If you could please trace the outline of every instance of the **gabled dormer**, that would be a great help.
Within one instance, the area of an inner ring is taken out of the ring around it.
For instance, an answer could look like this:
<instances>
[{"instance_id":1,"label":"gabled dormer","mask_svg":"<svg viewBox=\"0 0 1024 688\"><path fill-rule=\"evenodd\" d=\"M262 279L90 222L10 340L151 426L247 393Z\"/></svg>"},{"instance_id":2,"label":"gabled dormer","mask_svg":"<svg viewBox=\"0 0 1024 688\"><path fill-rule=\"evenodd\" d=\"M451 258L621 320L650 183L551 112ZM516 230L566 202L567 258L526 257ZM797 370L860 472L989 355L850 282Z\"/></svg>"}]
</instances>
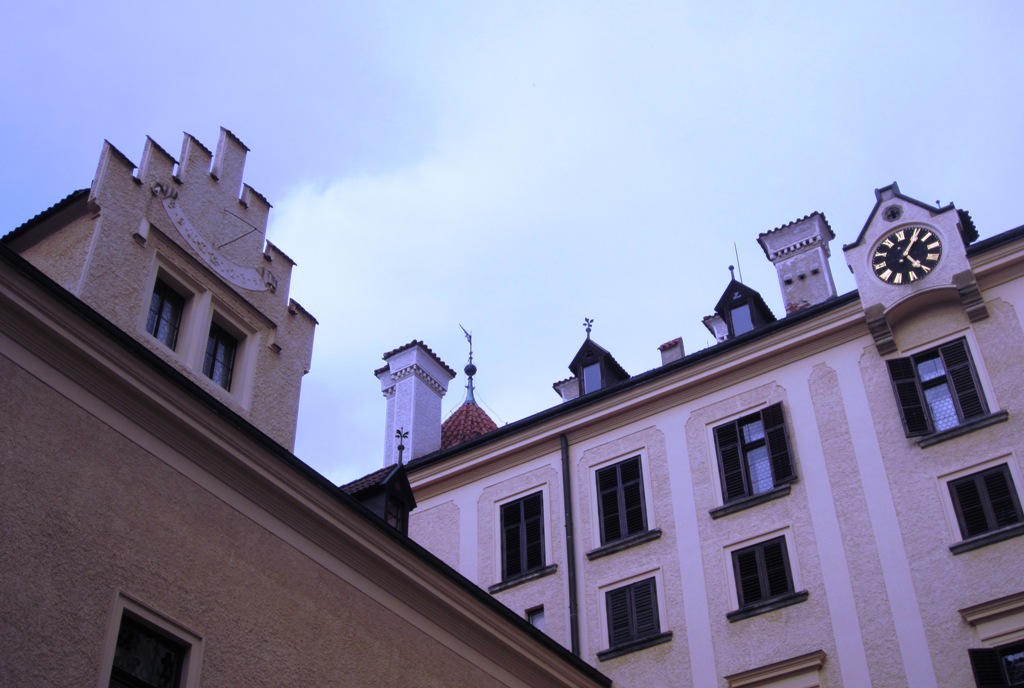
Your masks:
<instances>
[{"instance_id":1,"label":"gabled dormer","mask_svg":"<svg viewBox=\"0 0 1024 688\"><path fill-rule=\"evenodd\" d=\"M571 378L556 383L552 386L562 397L564 402L581 395L591 393L628 379L629 375L608 351L591 339L589 331L587 337L568 367L573 374Z\"/></svg>"},{"instance_id":2,"label":"gabled dormer","mask_svg":"<svg viewBox=\"0 0 1024 688\"><path fill-rule=\"evenodd\" d=\"M387 466L348 484L341 486L341 490L350 495L390 526L407 535L409 514L417 505L408 478L405 465L400 463Z\"/></svg>"},{"instance_id":3,"label":"gabled dormer","mask_svg":"<svg viewBox=\"0 0 1024 688\"><path fill-rule=\"evenodd\" d=\"M769 323L774 322L776 318L758 292L733 278L715 307L715 314L704 318L703 322L719 342L743 335Z\"/></svg>"}]
</instances>

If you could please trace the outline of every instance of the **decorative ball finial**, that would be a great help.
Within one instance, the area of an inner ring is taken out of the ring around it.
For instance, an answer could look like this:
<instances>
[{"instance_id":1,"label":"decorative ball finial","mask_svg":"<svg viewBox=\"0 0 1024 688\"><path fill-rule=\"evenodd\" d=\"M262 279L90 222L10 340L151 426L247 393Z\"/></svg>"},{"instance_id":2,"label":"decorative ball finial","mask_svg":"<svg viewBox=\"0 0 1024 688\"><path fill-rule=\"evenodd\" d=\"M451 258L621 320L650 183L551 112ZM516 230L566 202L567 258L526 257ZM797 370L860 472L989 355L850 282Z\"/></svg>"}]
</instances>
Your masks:
<instances>
[{"instance_id":1,"label":"decorative ball finial","mask_svg":"<svg viewBox=\"0 0 1024 688\"><path fill-rule=\"evenodd\" d=\"M410 432L406 431L405 432L404 427L396 431L395 437L398 441L398 462L400 465L404 462L402 456L405 448L403 441L408 438Z\"/></svg>"},{"instance_id":2,"label":"decorative ball finial","mask_svg":"<svg viewBox=\"0 0 1024 688\"><path fill-rule=\"evenodd\" d=\"M735 275L734 271L735 269L733 265L729 265L728 268L730 275L731 280L735 280Z\"/></svg>"},{"instance_id":3,"label":"decorative ball finial","mask_svg":"<svg viewBox=\"0 0 1024 688\"><path fill-rule=\"evenodd\" d=\"M469 357L468 362L464 369L467 379L467 384L466 386L467 392L466 403L475 403L473 377L477 373L477 368L473 363L472 336L460 323L460 327L469 343Z\"/></svg>"}]
</instances>

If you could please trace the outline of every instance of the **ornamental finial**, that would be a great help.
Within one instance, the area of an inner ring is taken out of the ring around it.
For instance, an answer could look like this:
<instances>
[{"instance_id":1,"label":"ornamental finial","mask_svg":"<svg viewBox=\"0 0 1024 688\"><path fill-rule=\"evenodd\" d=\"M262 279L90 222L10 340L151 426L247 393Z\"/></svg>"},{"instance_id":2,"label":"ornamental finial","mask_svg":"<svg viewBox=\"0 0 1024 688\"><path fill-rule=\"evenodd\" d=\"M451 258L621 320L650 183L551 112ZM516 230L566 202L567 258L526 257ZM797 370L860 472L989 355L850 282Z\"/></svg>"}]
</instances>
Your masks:
<instances>
[{"instance_id":1,"label":"ornamental finial","mask_svg":"<svg viewBox=\"0 0 1024 688\"><path fill-rule=\"evenodd\" d=\"M583 325L584 325L586 331L587 339L590 339L591 334L592 326L594 322L594 319L585 317Z\"/></svg>"}]
</instances>

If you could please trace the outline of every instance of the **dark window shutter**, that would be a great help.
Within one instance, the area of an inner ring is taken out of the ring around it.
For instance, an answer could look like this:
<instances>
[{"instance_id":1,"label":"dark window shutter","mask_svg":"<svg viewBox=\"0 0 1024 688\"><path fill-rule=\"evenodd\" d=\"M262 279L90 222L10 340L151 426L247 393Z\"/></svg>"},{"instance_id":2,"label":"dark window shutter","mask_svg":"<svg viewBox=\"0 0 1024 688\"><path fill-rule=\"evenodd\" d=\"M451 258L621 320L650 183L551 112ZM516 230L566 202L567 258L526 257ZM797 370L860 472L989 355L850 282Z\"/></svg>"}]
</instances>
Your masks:
<instances>
[{"instance_id":1,"label":"dark window shutter","mask_svg":"<svg viewBox=\"0 0 1024 688\"><path fill-rule=\"evenodd\" d=\"M972 649L968 650L975 682L977 688L1004 688L1008 686L1000 664L1000 654L998 650L985 648L981 649Z\"/></svg>"},{"instance_id":2,"label":"dark window shutter","mask_svg":"<svg viewBox=\"0 0 1024 688\"><path fill-rule=\"evenodd\" d=\"M902 418L907 436L914 436L926 434L930 431L930 423L924 408L922 396L912 360L908 358L887 360L888 367L900 409Z\"/></svg>"},{"instance_id":3,"label":"dark window shutter","mask_svg":"<svg viewBox=\"0 0 1024 688\"><path fill-rule=\"evenodd\" d=\"M633 636L630 623L629 586L609 591L606 594L608 612L609 634L609 647L615 647L630 641Z\"/></svg>"},{"instance_id":4,"label":"dark window shutter","mask_svg":"<svg viewBox=\"0 0 1024 688\"><path fill-rule=\"evenodd\" d=\"M724 502L728 502L746 496L748 492L741 457L738 426L737 422L732 422L715 428L714 432L720 461L723 495Z\"/></svg>"},{"instance_id":5,"label":"dark window shutter","mask_svg":"<svg viewBox=\"0 0 1024 688\"><path fill-rule=\"evenodd\" d=\"M620 523L619 504L618 491L619 493L618 465L605 468L597 472L597 478L602 534L602 543L617 540L622 537Z\"/></svg>"},{"instance_id":6,"label":"dark window shutter","mask_svg":"<svg viewBox=\"0 0 1024 688\"><path fill-rule=\"evenodd\" d=\"M978 388L966 342L962 339L940 346L939 351L942 358L961 413L961 420L964 421L987 414L987 408Z\"/></svg>"},{"instance_id":7,"label":"dark window shutter","mask_svg":"<svg viewBox=\"0 0 1024 688\"><path fill-rule=\"evenodd\" d=\"M503 578L508 578L516 576L523 571L522 552L521 506L520 500L503 506L501 511L502 515L504 564Z\"/></svg>"},{"instance_id":8,"label":"dark window shutter","mask_svg":"<svg viewBox=\"0 0 1024 688\"><path fill-rule=\"evenodd\" d=\"M635 615L635 634L637 638L641 638L657 634L660 629L658 617L655 578L649 578L632 585L631 590L633 596Z\"/></svg>"},{"instance_id":9,"label":"dark window shutter","mask_svg":"<svg viewBox=\"0 0 1024 688\"><path fill-rule=\"evenodd\" d=\"M1005 465L985 474L983 478L994 521L994 528L999 528L1016 523L1021 520L1021 515L1008 473Z\"/></svg>"},{"instance_id":10,"label":"dark window shutter","mask_svg":"<svg viewBox=\"0 0 1024 688\"><path fill-rule=\"evenodd\" d=\"M602 543L611 542L637 533L644 532L647 528L640 457L636 457L597 471Z\"/></svg>"},{"instance_id":11,"label":"dark window shutter","mask_svg":"<svg viewBox=\"0 0 1024 688\"><path fill-rule=\"evenodd\" d=\"M753 548L733 552L735 570L737 581L737 589L739 593L739 603L741 608L760 601L764 599L757 560L757 551Z\"/></svg>"},{"instance_id":12,"label":"dark window shutter","mask_svg":"<svg viewBox=\"0 0 1024 688\"><path fill-rule=\"evenodd\" d=\"M533 570L544 566L543 527L543 502L541 493L537 493L523 499L524 532L525 546L525 563L524 570Z\"/></svg>"},{"instance_id":13,"label":"dark window shutter","mask_svg":"<svg viewBox=\"0 0 1024 688\"><path fill-rule=\"evenodd\" d=\"M777 486L792 479L794 475L781 403L777 403L764 409L761 414L767 444L772 466L774 484Z\"/></svg>"},{"instance_id":14,"label":"dark window shutter","mask_svg":"<svg viewBox=\"0 0 1024 688\"><path fill-rule=\"evenodd\" d=\"M967 538L987 532L990 528L985 513L977 480L973 476L949 484L953 493L954 501L959 518L963 537Z\"/></svg>"},{"instance_id":15,"label":"dark window shutter","mask_svg":"<svg viewBox=\"0 0 1024 688\"><path fill-rule=\"evenodd\" d=\"M763 544L763 551L768 597L774 597L786 594L792 591L791 587L784 539L780 538Z\"/></svg>"}]
</instances>

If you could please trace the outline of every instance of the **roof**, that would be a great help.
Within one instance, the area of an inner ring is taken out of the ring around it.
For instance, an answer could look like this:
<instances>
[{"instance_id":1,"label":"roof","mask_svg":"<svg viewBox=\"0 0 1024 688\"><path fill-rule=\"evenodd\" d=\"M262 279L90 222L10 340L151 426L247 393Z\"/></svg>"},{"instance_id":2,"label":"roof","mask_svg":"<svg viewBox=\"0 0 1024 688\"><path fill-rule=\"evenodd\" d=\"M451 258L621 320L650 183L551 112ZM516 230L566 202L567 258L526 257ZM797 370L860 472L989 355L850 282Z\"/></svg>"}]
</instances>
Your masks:
<instances>
[{"instance_id":1,"label":"roof","mask_svg":"<svg viewBox=\"0 0 1024 688\"><path fill-rule=\"evenodd\" d=\"M569 365L569 370L578 376L580 374L579 369L588 359L595 360L605 360L606 368L612 375L615 380L619 381L630 377L628 373L614 358L610 352L598 344L588 336Z\"/></svg>"},{"instance_id":2,"label":"roof","mask_svg":"<svg viewBox=\"0 0 1024 688\"><path fill-rule=\"evenodd\" d=\"M3 242L9 242L29 232L32 228L42 224L81 201L86 199L90 189L79 189L69 194L53 205L25 222L5 235L0 236Z\"/></svg>"},{"instance_id":3,"label":"roof","mask_svg":"<svg viewBox=\"0 0 1024 688\"><path fill-rule=\"evenodd\" d=\"M411 340L413 341L385 353L381 358L386 361L393 356L399 353L418 346L423 349L444 369L454 378L458 373L451 368L434 352L423 342L419 340ZM374 376L379 375L388 370L388 366L384 366L374 371Z\"/></svg>"},{"instance_id":4,"label":"roof","mask_svg":"<svg viewBox=\"0 0 1024 688\"><path fill-rule=\"evenodd\" d=\"M344 493L355 496L364 491L381 485L386 483L391 473L396 470L397 464L387 466L339 487Z\"/></svg>"},{"instance_id":5,"label":"roof","mask_svg":"<svg viewBox=\"0 0 1024 688\"><path fill-rule=\"evenodd\" d=\"M449 449L497 429L497 425L480 406L473 402L468 401L463 404L443 422L441 429L441 450Z\"/></svg>"}]
</instances>

